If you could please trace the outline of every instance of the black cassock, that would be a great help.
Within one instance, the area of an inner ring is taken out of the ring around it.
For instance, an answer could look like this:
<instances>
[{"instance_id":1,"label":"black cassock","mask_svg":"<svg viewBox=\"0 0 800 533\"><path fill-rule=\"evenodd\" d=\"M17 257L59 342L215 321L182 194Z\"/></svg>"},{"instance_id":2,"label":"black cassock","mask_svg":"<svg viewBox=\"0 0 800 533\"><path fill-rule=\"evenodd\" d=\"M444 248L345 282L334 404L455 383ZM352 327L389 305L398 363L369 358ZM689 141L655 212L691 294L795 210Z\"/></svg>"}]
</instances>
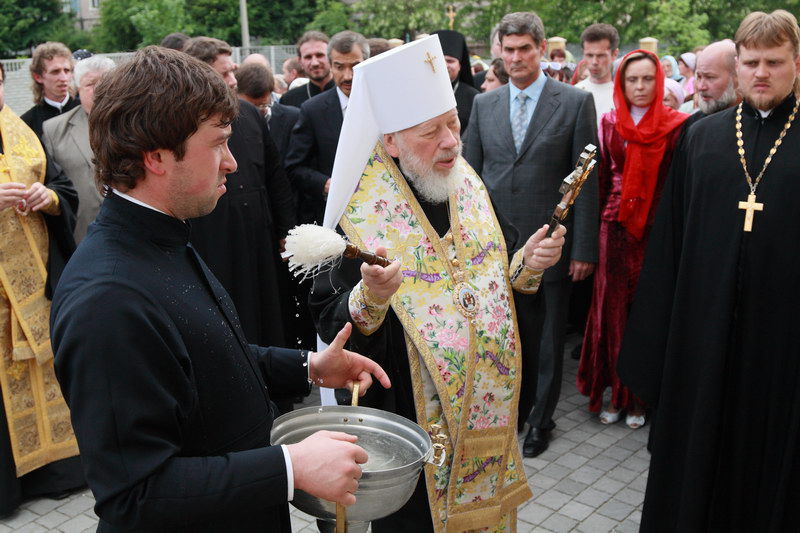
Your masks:
<instances>
[{"instance_id":1,"label":"black cassock","mask_svg":"<svg viewBox=\"0 0 800 533\"><path fill-rule=\"evenodd\" d=\"M293 194L279 155L262 116L254 106L241 100L239 114L232 124L232 135L229 141L231 151L238 164L238 171L227 176L226 193L222 196L213 212L206 216L192 220L192 243L232 298L248 340L258 345L285 345L282 306L288 305L288 301L282 301L278 287L284 278L278 274L278 243L296 223Z\"/></svg>"},{"instance_id":2,"label":"black cassock","mask_svg":"<svg viewBox=\"0 0 800 533\"><path fill-rule=\"evenodd\" d=\"M78 99L71 96L68 101L60 110L44 101L40 104L35 105L29 109L23 114L20 117L36 134L40 139L43 132L43 124L45 121L58 116L71 110L79 104Z\"/></svg>"},{"instance_id":3,"label":"black cassock","mask_svg":"<svg viewBox=\"0 0 800 533\"><path fill-rule=\"evenodd\" d=\"M306 353L293 350L248 345L228 294L190 246L188 224L112 194L106 199L94 224L65 270L55 294L51 321L56 373L71 413L88 483L96 499L95 511L100 518L99 532L290 532L287 499L287 476L282 448L268 446L274 414L269 395L307 393Z\"/></svg>"},{"instance_id":4,"label":"black cassock","mask_svg":"<svg viewBox=\"0 0 800 533\"><path fill-rule=\"evenodd\" d=\"M79 457L75 457L53 462L17 479L15 469L2 397L0 397L0 516L11 513L24 499L76 489L85 485ZM60 216L43 215L48 229L48 254L46 296L50 297L65 265L75 248L75 244L72 232L75 226L78 198L72 183L58 165L48 160L44 184L59 195L61 210ZM0 139L0 151L2 151L2 139Z\"/></svg>"},{"instance_id":5,"label":"black cassock","mask_svg":"<svg viewBox=\"0 0 800 533\"><path fill-rule=\"evenodd\" d=\"M361 278L360 271L361 260L343 259L340 265L331 271L317 276L309 298L311 311L321 339L329 344L346 322L351 322L353 327L349 343L349 349L362 353L379 363L389 376L393 386L388 390L378 385L371 387L359 401L360 405L386 410L416 422L416 414L403 325L390 307L381 326L369 336L363 335L352 320L349 309L349 297L352 289ZM372 522L372 529L377 533L393 533L403 531L419 533L433 531L424 480L421 475L417 487L410 501L396 513L384 519ZM432 227L440 236L444 236L450 228L447 203L433 204L424 200L417 194L417 199ZM510 258L524 240L520 241L518 230L495 208L495 213L501 226Z\"/></svg>"},{"instance_id":6,"label":"black cassock","mask_svg":"<svg viewBox=\"0 0 800 533\"><path fill-rule=\"evenodd\" d=\"M641 531L796 531L800 502L800 332L796 319L800 292L800 215L800 120L795 120L757 189L757 201L764 204L763 211L756 212L752 232L743 232L745 212L737 207L750 194L737 152L734 107L696 122L675 154L652 233L618 364L619 377L634 392L658 410L651 437L652 456L641 526ZM746 103L743 110L743 134L749 173L755 179L795 103L792 95L764 119Z\"/></svg>"}]
</instances>

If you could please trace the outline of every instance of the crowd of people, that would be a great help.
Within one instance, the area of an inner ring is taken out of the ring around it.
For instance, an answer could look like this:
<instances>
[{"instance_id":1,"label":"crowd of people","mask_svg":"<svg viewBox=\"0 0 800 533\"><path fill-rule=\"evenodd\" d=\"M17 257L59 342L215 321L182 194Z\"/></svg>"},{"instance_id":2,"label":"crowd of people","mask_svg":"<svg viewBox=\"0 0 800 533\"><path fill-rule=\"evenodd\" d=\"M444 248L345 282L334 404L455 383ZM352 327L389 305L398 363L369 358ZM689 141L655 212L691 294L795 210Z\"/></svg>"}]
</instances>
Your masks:
<instances>
[{"instance_id":1,"label":"crowd of people","mask_svg":"<svg viewBox=\"0 0 800 533\"><path fill-rule=\"evenodd\" d=\"M522 458L543 454L554 435L568 325L584 330L576 385L600 423L650 428L651 461L641 531L790 531L800 496L797 416L800 348L790 323L796 286L790 271L798 228L791 209L799 130L792 126L800 104L800 28L790 12L748 14L733 37L674 56L637 49L621 56L619 31L608 23L590 24L581 35L579 62L564 48L548 49L544 25L535 12L508 13L490 33L490 62L476 62L462 33L440 29L406 44L345 31L332 36L309 30L296 43L297 54L276 67L257 52L234 64L232 47L220 39L174 33L120 63L50 41L37 46L30 65L35 105L19 117L2 105L4 73L0 64L0 407L0 518L31 496L62 497L89 483L103 532L144 531L291 531L286 508L296 489L347 505L353 504L366 454L349 435L321 431L291 446L268 446L271 424L318 384L335 388L338 402L349 402L354 382L361 384L361 404L397 413L428 429L439 424L445 436L445 464L426 467L411 498L399 512L373 522L373 532L515 530L516 508L531 497ZM295 280L286 265L286 236L298 224L326 225L392 262L386 267L345 259L314 280ZM598 163L566 218L552 234L546 225L562 196L558 189L589 144L597 146ZM591 292L583 309L572 293Z\"/></svg>"}]
</instances>

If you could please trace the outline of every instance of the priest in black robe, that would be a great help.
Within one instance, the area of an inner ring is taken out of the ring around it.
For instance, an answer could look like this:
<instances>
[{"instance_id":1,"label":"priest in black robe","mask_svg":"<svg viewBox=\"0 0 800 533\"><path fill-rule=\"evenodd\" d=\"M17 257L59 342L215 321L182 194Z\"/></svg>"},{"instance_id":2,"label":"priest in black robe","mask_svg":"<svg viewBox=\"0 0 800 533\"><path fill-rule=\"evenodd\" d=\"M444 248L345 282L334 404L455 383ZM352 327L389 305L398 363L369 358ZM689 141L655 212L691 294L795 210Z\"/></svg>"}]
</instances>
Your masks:
<instances>
[{"instance_id":1,"label":"priest in black robe","mask_svg":"<svg viewBox=\"0 0 800 533\"><path fill-rule=\"evenodd\" d=\"M793 15L781 10L769 14L754 12L743 21L736 35L739 85L745 102L710 116L693 125L675 156L656 219L618 363L618 375L631 390L659 411L652 433L652 455L641 525L641 531L796 531L800 496L800 344L795 318L800 285L793 269L800 254L800 223L796 207L800 192L800 124L795 117L799 105L793 89L800 66L800 30ZM754 185L767 161L754 195L746 175Z\"/></svg>"},{"instance_id":2,"label":"priest in black robe","mask_svg":"<svg viewBox=\"0 0 800 533\"><path fill-rule=\"evenodd\" d=\"M248 342L230 297L191 244L192 224L186 220L210 212L225 189L225 176L237 168L227 144L238 101L211 67L180 52L153 46L140 51L99 83L90 120L90 138L99 182L106 186L107 197L97 218L65 270L53 300L52 333L58 379L70 408L86 476L96 500L99 533L134 532L291 532L287 505L297 489L345 505L353 504L366 453L345 433L319 432L288 446L269 446L275 411L272 397L307 393L312 381L341 387L357 381L362 388L371 385L371 372L389 387L384 371L367 358L341 349L348 335L348 328L324 351L311 355L303 351L257 346ZM163 109L173 109L174 115L164 116Z\"/></svg>"},{"instance_id":3,"label":"priest in black robe","mask_svg":"<svg viewBox=\"0 0 800 533\"><path fill-rule=\"evenodd\" d=\"M472 108L473 98L481 92L476 88L472 73L469 52L464 36L460 33L452 30L438 30L432 33L438 35L441 43L454 93L458 115L461 125L461 136L463 137L467 129Z\"/></svg>"},{"instance_id":4,"label":"priest in black robe","mask_svg":"<svg viewBox=\"0 0 800 533\"><path fill-rule=\"evenodd\" d=\"M236 307L248 340L260 345L285 345L283 310L289 303L280 299L279 283L287 283L278 270L280 243L296 222L295 202L291 186L281 163L281 158L264 119L256 107L240 99L239 113L233 123L229 147L238 165L237 171L228 176L227 191L210 214L192 221L192 243L229 293ZM221 40L198 36L190 41L183 51L212 65L235 92L236 86L229 46Z\"/></svg>"}]
</instances>

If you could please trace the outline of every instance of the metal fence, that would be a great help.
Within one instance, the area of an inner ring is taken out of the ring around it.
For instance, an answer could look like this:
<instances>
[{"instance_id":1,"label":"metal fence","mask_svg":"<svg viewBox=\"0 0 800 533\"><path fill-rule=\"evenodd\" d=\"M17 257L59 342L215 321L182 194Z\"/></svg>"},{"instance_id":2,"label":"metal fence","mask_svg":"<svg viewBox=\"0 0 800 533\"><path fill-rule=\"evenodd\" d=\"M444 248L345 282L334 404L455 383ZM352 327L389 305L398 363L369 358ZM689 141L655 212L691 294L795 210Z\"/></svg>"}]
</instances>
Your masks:
<instances>
[{"instance_id":1,"label":"metal fence","mask_svg":"<svg viewBox=\"0 0 800 533\"><path fill-rule=\"evenodd\" d=\"M29 68L32 59L23 59L1 60L5 71L5 104L13 111L19 115L28 110L33 104L32 81ZM283 62L290 57L296 56L296 49L294 45L277 45L273 46L250 47L246 48L237 47L233 48L233 60L238 63L245 57L252 53L261 53L267 57L276 73L281 72ZM130 52L100 54L113 60L118 64L131 56Z\"/></svg>"}]
</instances>

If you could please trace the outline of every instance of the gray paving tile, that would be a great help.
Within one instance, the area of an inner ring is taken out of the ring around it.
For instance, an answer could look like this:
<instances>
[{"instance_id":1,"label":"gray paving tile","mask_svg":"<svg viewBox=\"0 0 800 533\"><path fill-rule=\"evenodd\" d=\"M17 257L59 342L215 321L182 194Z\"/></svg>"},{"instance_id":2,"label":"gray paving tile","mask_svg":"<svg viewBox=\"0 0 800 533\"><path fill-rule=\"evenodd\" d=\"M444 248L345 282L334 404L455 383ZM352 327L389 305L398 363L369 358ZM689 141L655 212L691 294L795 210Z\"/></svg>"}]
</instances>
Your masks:
<instances>
[{"instance_id":1,"label":"gray paving tile","mask_svg":"<svg viewBox=\"0 0 800 533\"><path fill-rule=\"evenodd\" d=\"M649 468L649 460L645 460L640 458L633 455L622 462L621 466L639 473L643 472Z\"/></svg>"},{"instance_id":2,"label":"gray paving tile","mask_svg":"<svg viewBox=\"0 0 800 533\"><path fill-rule=\"evenodd\" d=\"M590 485L605 475L605 472L592 466L591 464L586 464L577 469L568 476L569 479L585 484Z\"/></svg>"},{"instance_id":3,"label":"gray paving tile","mask_svg":"<svg viewBox=\"0 0 800 533\"><path fill-rule=\"evenodd\" d=\"M629 487L638 491L645 492L646 488L647 480L647 471L643 473L629 484Z\"/></svg>"},{"instance_id":4,"label":"gray paving tile","mask_svg":"<svg viewBox=\"0 0 800 533\"><path fill-rule=\"evenodd\" d=\"M589 458L594 458L603 451L603 448L598 447L587 443L579 444L579 445L572 449L573 453Z\"/></svg>"},{"instance_id":5,"label":"gray paving tile","mask_svg":"<svg viewBox=\"0 0 800 533\"><path fill-rule=\"evenodd\" d=\"M603 448L607 448L617 443L619 439L611 436L598 433L587 439L586 442L593 445Z\"/></svg>"},{"instance_id":6,"label":"gray paving tile","mask_svg":"<svg viewBox=\"0 0 800 533\"><path fill-rule=\"evenodd\" d=\"M95 521L88 517L82 514L76 516L59 526L59 530L64 533L82 533L84 529L89 527L96 523Z\"/></svg>"},{"instance_id":7,"label":"gray paving tile","mask_svg":"<svg viewBox=\"0 0 800 533\"><path fill-rule=\"evenodd\" d=\"M600 507L597 511L599 514L617 521L624 521L634 510L634 506L625 503L616 499L611 499Z\"/></svg>"},{"instance_id":8,"label":"gray paving tile","mask_svg":"<svg viewBox=\"0 0 800 533\"><path fill-rule=\"evenodd\" d=\"M619 465L620 461L607 455L601 454L592 458L587 462L586 466L590 466L604 472L608 472Z\"/></svg>"},{"instance_id":9,"label":"gray paving tile","mask_svg":"<svg viewBox=\"0 0 800 533\"><path fill-rule=\"evenodd\" d=\"M541 494L536 501L538 503L555 511L558 510L571 500L572 496L554 489L551 489Z\"/></svg>"},{"instance_id":10,"label":"gray paving tile","mask_svg":"<svg viewBox=\"0 0 800 533\"><path fill-rule=\"evenodd\" d=\"M626 486L626 484L611 478L607 476L604 476L594 483L592 486L597 489L612 495L617 493L620 490Z\"/></svg>"},{"instance_id":11,"label":"gray paving tile","mask_svg":"<svg viewBox=\"0 0 800 533\"><path fill-rule=\"evenodd\" d=\"M22 507L27 509L39 515L44 515L63 504L63 501L56 500L45 498L28 501Z\"/></svg>"},{"instance_id":12,"label":"gray paving tile","mask_svg":"<svg viewBox=\"0 0 800 533\"><path fill-rule=\"evenodd\" d=\"M594 507L572 500L559 510L559 513L569 517L579 522L585 519L595 511Z\"/></svg>"},{"instance_id":13,"label":"gray paving tile","mask_svg":"<svg viewBox=\"0 0 800 533\"><path fill-rule=\"evenodd\" d=\"M48 513L36 519L36 523L40 524L46 528L52 529L70 519L71 517L57 510L53 510Z\"/></svg>"},{"instance_id":14,"label":"gray paving tile","mask_svg":"<svg viewBox=\"0 0 800 533\"><path fill-rule=\"evenodd\" d=\"M618 481L628 484L638 477L639 473L628 469L621 466L619 466L607 472L607 476Z\"/></svg>"},{"instance_id":15,"label":"gray paving tile","mask_svg":"<svg viewBox=\"0 0 800 533\"><path fill-rule=\"evenodd\" d=\"M573 471L570 468L553 463L552 463L540 471L540 473L550 478L558 480L562 479L571 473Z\"/></svg>"},{"instance_id":16,"label":"gray paving tile","mask_svg":"<svg viewBox=\"0 0 800 533\"><path fill-rule=\"evenodd\" d=\"M47 530L47 528L34 522L29 522L18 529L13 530L16 533L45 533Z\"/></svg>"},{"instance_id":17,"label":"gray paving tile","mask_svg":"<svg viewBox=\"0 0 800 533\"><path fill-rule=\"evenodd\" d=\"M630 520L626 520L614 528L614 533L638 533L639 529L639 524L631 521Z\"/></svg>"},{"instance_id":18,"label":"gray paving tile","mask_svg":"<svg viewBox=\"0 0 800 533\"><path fill-rule=\"evenodd\" d=\"M534 499L535 501L537 492L542 492L552 487L558 483L558 480L549 477L542 474L537 474L529 478L529 485L533 486L534 492Z\"/></svg>"},{"instance_id":19,"label":"gray paving tile","mask_svg":"<svg viewBox=\"0 0 800 533\"><path fill-rule=\"evenodd\" d=\"M554 513L542 523L542 527L555 533L565 533L569 532L577 525L578 521L559 513Z\"/></svg>"},{"instance_id":20,"label":"gray paving tile","mask_svg":"<svg viewBox=\"0 0 800 533\"><path fill-rule=\"evenodd\" d=\"M589 487L579 494L575 496L574 501L585 504L594 508L598 508L613 497L610 493L604 492L593 487Z\"/></svg>"},{"instance_id":21,"label":"gray paving tile","mask_svg":"<svg viewBox=\"0 0 800 533\"><path fill-rule=\"evenodd\" d=\"M569 495L574 496L578 494L587 488L588 484L579 482L568 478L566 478L557 483L553 488Z\"/></svg>"},{"instance_id":22,"label":"gray paving tile","mask_svg":"<svg viewBox=\"0 0 800 533\"><path fill-rule=\"evenodd\" d=\"M633 451L625 448L619 447L606 447L607 449L601 454L610 457L618 461L622 461L626 459L632 455Z\"/></svg>"},{"instance_id":23,"label":"gray paving tile","mask_svg":"<svg viewBox=\"0 0 800 533\"><path fill-rule=\"evenodd\" d=\"M576 527L576 531L583 533L602 533L611 532L619 523L596 513L594 513Z\"/></svg>"},{"instance_id":24,"label":"gray paving tile","mask_svg":"<svg viewBox=\"0 0 800 533\"><path fill-rule=\"evenodd\" d=\"M587 458L572 452L568 452L557 458L555 462L557 464L574 470L580 467L587 462Z\"/></svg>"},{"instance_id":25,"label":"gray paving tile","mask_svg":"<svg viewBox=\"0 0 800 533\"><path fill-rule=\"evenodd\" d=\"M522 521L531 524L536 525L540 524L555 511L536 502L536 497L533 501L528 503L518 511L518 521Z\"/></svg>"},{"instance_id":26,"label":"gray paving tile","mask_svg":"<svg viewBox=\"0 0 800 533\"><path fill-rule=\"evenodd\" d=\"M644 493L633 489L629 487L626 487L615 494L615 498L623 502L631 505L635 507L642 504L644 499Z\"/></svg>"}]
</instances>

